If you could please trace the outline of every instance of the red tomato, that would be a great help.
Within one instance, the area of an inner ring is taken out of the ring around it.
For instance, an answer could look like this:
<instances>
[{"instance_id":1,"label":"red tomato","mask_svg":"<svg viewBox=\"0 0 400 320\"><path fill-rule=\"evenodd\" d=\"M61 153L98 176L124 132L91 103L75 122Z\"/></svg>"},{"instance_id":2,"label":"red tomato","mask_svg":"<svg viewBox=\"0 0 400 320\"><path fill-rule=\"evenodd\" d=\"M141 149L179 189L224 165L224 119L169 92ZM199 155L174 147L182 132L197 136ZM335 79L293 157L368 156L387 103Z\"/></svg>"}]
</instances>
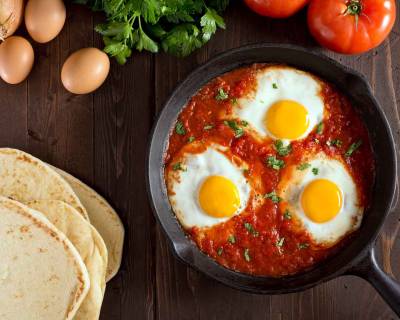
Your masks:
<instances>
[{"instance_id":1,"label":"red tomato","mask_svg":"<svg viewBox=\"0 0 400 320\"><path fill-rule=\"evenodd\" d=\"M255 12L263 16L267 16L273 18L286 18L293 15L305 6L310 0L245 0L246 5Z\"/></svg>"},{"instance_id":2,"label":"red tomato","mask_svg":"<svg viewBox=\"0 0 400 320\"><path fill-rule=\"evenodd\" d=\"M377 46L383 42L390 32L394 24L396 17L396 9L394 0L312 0L308 10L308 24L311 33L321 45L331 50L342 53L349 54L361 53L369 50Z\"/></svg>"}]
</instances>

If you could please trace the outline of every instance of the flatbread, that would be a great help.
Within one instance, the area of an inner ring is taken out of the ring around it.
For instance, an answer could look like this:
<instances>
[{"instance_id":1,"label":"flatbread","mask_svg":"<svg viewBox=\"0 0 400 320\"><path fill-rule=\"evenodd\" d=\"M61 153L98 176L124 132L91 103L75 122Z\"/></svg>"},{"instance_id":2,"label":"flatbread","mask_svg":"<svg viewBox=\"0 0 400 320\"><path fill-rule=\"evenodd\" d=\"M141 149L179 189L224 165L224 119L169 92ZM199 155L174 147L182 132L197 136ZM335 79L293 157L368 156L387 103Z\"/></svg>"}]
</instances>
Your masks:
<instances>
[{"instance_id":1,"label":"flatbread","mask_svg":"<svg viewBox=\"0 0 400 320\"><path fill-rule=\"evenodd\" d=\"M26 203L28 206L40 212L56 227L63 232L75 247L86 265L89 275L91 286L86 297L75 315L74 320L96 320L99 318L106 285L105 279L107 267L107 250L104 241L93 226L87 221L71 206L61 201L55 200L40 200Z\"/></svg>"},{"instance_id":2,"label":"flatbread","mask_svg":"<svg viewBox=\"0 0 400 320\"><path fill-rule=\"evenodd\" d=\"M68 239L40 213L16 201L1 197L0 204L0 320L71 320L89 291L90 284L88 272L78 252Z\"/></svg>"},{"instance_id":3,"label":"flatbread","mask_svg":"<svg viewBox=\"0 0 400 320\"><path fill-rule=\"evenodd\" d=\"M85 219L89 219L86 211L79 199L75 194L69 184L63 179L53 170L40 160L20 150L5 148L0 148L0 195L14 199L23 203L34 200L59 200L69 204L75 208Z\"/></svg>"},{"instance_id":4,"label":"flatbread","mask_svg":"<svg viewBox=\"0 0 400 320\"><path fill-rule=\"evenodd\" d=\"M95 191L85 184L76 178L58 168L52 167L58 173L68 182L87 210L91 223L97 230L105 241L108 252L108 265L106 279L108 281L116 275L120 267L121 263L123 249L124 235L124 227L118 215L106 200Z\"/></svg>"}]
</instances>

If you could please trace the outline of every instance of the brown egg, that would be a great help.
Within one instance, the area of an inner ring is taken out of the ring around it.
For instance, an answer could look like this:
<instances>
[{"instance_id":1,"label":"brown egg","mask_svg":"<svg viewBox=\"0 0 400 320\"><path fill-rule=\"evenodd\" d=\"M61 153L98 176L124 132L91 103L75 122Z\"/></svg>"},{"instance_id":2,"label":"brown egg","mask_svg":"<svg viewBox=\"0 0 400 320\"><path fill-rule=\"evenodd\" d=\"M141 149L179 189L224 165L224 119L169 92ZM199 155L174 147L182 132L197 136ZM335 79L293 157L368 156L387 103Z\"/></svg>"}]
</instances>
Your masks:
<instances>
[{"instance_id":1,"label":"brown egg","mask_svg":"<svg viewBox=\"0 0 400 320\"><path fill-rule=\"evenodd\" d=\"M61 76L61 80L65 88L69 91L76 94L85 94L93 91L100 87L108 76L110 65L109 57L102 51L96 48L85 48L77 51L70 55L65 62L62 68Z\"/></svg>"},{"instance_id":2,"label":"brown egg","mask_svg":"<svg viewBox=\"0 0 400 320\"><path fill-rule=\"evenodd\" d=\"M62 0L29 0L25 9L25 23L27 30L32 38L39 43L45 43L51 41L59 34L63 27L66 19L66 9Z\"/></svg>"},{"instance_id":3,"label":"brown egg","mask_svg":"<svg viewBox=\"0 0 400 320\"><path fill-rule=\"evenodd\" d=\"M27 40L22 37L18 36L11 36L6 39L0 46L0 77L6 82L10 84L16 84L22 82L29 74L32 68L34 60L34 53L33 49L31 45Z\"/></svg>"}]
</instances>

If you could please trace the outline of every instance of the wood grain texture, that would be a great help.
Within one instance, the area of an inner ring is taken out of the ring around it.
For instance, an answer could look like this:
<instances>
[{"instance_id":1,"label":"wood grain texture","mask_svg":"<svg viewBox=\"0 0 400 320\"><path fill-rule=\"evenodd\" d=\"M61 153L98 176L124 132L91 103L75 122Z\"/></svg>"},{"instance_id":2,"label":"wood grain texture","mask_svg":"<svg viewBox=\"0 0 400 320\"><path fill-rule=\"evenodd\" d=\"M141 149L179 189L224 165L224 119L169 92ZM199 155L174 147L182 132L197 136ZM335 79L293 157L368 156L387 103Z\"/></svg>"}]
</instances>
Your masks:
<instances>
[{"instance_id":1,"label":"wood grain texture","mask_svg":"<svg viewBox=\"0 0 400 320\"><path fill-rule=\"evenodd\" d=\"M34 44L36 64L28 80L16 87L0 83L0 145L20 148L68 171L92 186L108 199L120 214L126 228L126 244L121 271L108 285L101 319L114 320L143 319L155 320L214 319L222 320L261 319L284 320L332 320L397 319L393 313L371 286L359 278L347 276L339 278L304 292L278 296L263 296L244 293L226 287L187 267L175 259L160 228L156 223L149 207L145 187L145 162L148 136L155 118L174 87L196 67L224 50L246 44L264 41L279 43L292 43L323 52L329 56L361 72L366 76L389 119L398 144L400 140L399 119L400 83L400 22L398 21L389 39L379 48L361 56L343 56L325 51L317 46L308 33L305 21L305 12L284 21L265 19L254 14L237 0L231 5L226 14L227 30L218 32L208 45L187 58L179 59L163 54L134 53L124 68L112 62L111 73L105 84L94 94L81 96L72 95L64 90L60 81L60 73L63 62L70 53L82 47L102 45L101 39L93 30L93 26L104 18L99 14L94 15L88 10L78 5L68 5L68 21L59 37L46 45ZM399 205L396 201L377 244L385 270L400 279L400 249L399 232L400 226Z\"/></svg>"}]
</instances>

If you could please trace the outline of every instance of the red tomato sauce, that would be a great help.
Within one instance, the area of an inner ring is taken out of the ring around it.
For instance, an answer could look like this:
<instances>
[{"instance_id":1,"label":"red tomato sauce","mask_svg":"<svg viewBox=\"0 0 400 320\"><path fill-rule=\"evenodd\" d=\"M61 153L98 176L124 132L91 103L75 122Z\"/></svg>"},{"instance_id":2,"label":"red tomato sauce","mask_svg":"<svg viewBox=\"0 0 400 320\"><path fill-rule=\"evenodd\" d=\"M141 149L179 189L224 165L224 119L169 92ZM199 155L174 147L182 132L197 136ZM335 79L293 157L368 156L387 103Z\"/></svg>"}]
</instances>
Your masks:
<instances>
[{"instance_id":1,"label":"red tomato sauce","mask_svg":"<svg viewBox=\"0 0 400 320\"><path fill-rule=\"evenodd\" d=\"M213 80L202 88L191 98L178 117L178 121L183 125L184 133L178 134L174 128L171 132L168 148L165 155L165 177L172 170L174 159L182 154L182 148L194 141L207 145L214 143L229 147L230 153L246 162L250 168L243 173L247 179L259 182L261 192L265 194L275 190L280 180L281 171L270 168L265 161L269 155L285 161L285 166L301 164L303 154L310 152L314 153L323 152L329 157L340 158L355 182L360 203L364 208L368 208L374 177L374 159L366 128L346 97L331 85L316 77L313 77L322 84L322 95L325 105L325 110L322 133L316 127L305 139L291 142L292 150L290 154L284 157L279 156L271 139L259 140L246 130L240 137L235 137L235 132L221 119L221 114L229 114L238 99L256 88L255 76L258 70L269 66L264 64L256 64L232 71ZM185 231L203 252L227 268L245 273L278 277L303 271L311 267L343 247L349 241L349 234L332 247L325 247L314 243L310 235L296 223L296 219L285 216L282 205L266 199L260 207L254 208L247 206L245 214L240 214L223 223L207 228L192 228ZM358 141L363 142L348 158L345 154L351 145ZM228 96L223 99L217 99L221 88ZM340 139L341 146L328 145L330 141Z\"/></svg>"}]
</instances>

